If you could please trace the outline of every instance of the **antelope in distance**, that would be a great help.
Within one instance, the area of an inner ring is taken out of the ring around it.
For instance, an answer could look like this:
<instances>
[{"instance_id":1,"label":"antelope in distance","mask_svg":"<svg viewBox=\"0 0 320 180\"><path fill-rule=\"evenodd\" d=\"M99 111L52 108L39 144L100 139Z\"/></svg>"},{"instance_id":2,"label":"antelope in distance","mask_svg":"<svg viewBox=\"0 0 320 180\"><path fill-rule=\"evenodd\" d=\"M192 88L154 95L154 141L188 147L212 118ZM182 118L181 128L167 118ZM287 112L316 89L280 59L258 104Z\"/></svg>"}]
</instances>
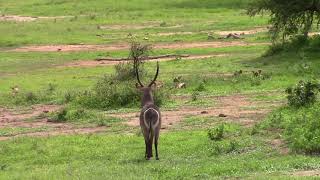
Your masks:
<instances>
[{"instance_id":1,"label":"antelope in distance","mask_svg":"<svg viewBox=\"0 0 320 180\"><path fill-rule=\"evenodd\" d=\"M152 91L153 91L152 86L155 82L158 76L159 72L159 64L157 61L157 68L156 73L154 78L148 86L144 86L141 82L139 77L138 62L135 62L134 65L136 76L138 83L136 84L137 88L141 91L142 95L141 104L142 108L140 114L140 126L144 137L146 150L145 148L145 156L146 160L149 160L153 155L152 149L153 141L154 140L155 149L156 153L156 160L159 160L158 153L158 142L161 125L161 116L159 108L154 104L153 94Z\"/></svg>"}]
</instances>

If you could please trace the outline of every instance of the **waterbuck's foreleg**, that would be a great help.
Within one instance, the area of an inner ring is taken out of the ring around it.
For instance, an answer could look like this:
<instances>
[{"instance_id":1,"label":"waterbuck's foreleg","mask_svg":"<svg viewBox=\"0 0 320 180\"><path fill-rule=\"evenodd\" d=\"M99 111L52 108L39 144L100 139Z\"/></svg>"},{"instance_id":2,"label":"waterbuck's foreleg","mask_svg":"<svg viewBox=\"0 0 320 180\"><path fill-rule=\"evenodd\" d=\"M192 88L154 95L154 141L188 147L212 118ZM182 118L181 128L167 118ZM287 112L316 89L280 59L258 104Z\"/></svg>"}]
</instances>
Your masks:
<instances>
[{"instance_id":1,"label":"waterbuck's foreleg","mask_svg":"<svg viewBox=\"0 0 320 180\"><path fill-rule=\"evenodd\" d=\"M148 148L148 143L146 139L145 140L145 158L147 158L148 150L147 152Z\"/></svg>"},{"instance_id":2,"label":"waterbuck's foreleg","mask_svg":"<svg viewBox=\"0 0 320 180\"><path fill-rule=\"evenodd\" d=\"M155 130L155 138L154 136L155 140L155 146L156 156L156 160L159 160L158 153L158 143L159 133L160 131L159 130Z\"/></svg>"}]
</instances>

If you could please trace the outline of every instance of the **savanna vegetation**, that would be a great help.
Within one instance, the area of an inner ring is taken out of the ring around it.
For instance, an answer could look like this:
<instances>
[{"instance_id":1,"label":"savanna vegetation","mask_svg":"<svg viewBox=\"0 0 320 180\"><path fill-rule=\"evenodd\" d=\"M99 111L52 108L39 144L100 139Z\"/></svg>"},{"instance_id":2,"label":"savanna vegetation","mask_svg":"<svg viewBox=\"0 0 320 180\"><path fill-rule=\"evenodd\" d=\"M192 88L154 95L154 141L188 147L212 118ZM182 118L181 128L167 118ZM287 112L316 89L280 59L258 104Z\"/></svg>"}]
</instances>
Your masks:
<instances>
[{"instance_id":1,"label":"savanna vegetation","mask_svg":"<svg viewBox=\"0 0 320 180\"><path fill-rule=\"evenodd\" d=\"M0 91L0 179L209 179L232 178L261 179L287 179L314 178L319 175L320 163L319 79L320 37L317 33L319 16L319 1L294 1L206 0L200 1L189 0L165 1L143 0L117 1L81 0L28 0L22 1L0 0ZM154 94L156 102L163 113L163 127L160 134L159 151L160 161L144 159L144 143L136 115L139 111L141 94L136 89L136 80L132 59L137 56L143 60L140 69L141 80L148 83L154 75L155 61L159 61L160 71ZM170 58L147 59L166 55Z\"/></svg>"}]
</instances>

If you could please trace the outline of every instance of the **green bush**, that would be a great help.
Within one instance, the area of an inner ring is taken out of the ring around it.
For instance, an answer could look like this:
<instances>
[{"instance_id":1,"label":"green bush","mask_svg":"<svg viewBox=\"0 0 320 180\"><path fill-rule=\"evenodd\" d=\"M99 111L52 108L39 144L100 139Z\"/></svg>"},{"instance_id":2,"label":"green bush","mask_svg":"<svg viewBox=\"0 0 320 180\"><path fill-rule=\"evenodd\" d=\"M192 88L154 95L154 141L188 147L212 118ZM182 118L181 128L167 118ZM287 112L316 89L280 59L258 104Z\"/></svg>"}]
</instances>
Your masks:
<instances>
[{"instance_id":1,"label":"green bush","mask_svg":"<svg viewBox=\"0 0 320 180\"><path fill-rule=\"evenodd\" d=\"M135 80L121 81L117 80L110 76L104 76L98 80L92 91L87 91L84 93L78 95L76 103L88 108L105 109L112 109L134 107L139 107L141 99L141 92L135 88ZM161 89L156 89L154 93L154 99L156 105L161 106L165 101L166 97L166 91Z\"/></svg>"},{"instance_id":2,"label":"green bush","mask_svg":"<svg viewBox=\"0 0 320 180\"><path fill-rule=\"evenodd\" d=\"M120 81L126 81L135 79L135 70L133 68L133 63L129 62L123 62L125 63L120 63L116 65L115 66L115 72L114 79ZM140 64L139 69L140 74L142 74L143 66L141 65Z\"/></svg>"},{"instance_id":3,"label":"green bush","mask_svg":"<svg viewBox=\"0 0 320 180\"><path fill-rule=\"evenodd\" d=\"M320 110L318 109L314 109L309 112L300 114L297 116L292 118L292 119L286 128L285 133L287 137L291 142L291 148L299 152L300 151L305 152L311 154L315 153L319 154L320 152L320 123L319 119L320 115Z\"/></svg>"},{"instance_id":4,"label":"green bush","mask_svg":"<svg viewBox=\"0 0 320 180\"><path fill-rule=\"evenodd\" d=\"M52 122L81 122L94 123L98 125L99 126L107 126L120 121L120 119L106 116L102 113L98 111L91 110L87 110L82 108L77 107L77 108L68 107L68 108L65 107L56 112L52 113L49 117L49 121Z\"/></svg>"},{"instance_id":5,"label":"green bush","mask_svg":"<svg viewBox=\"0 0 320 180\"><path fill-rule=\"evenodd\" d=\"M54 113L53 114L49 119L50 122L58 122L56 123L60 122L64 122L67 121L67 117L65 116L67 116L67 112L68 112L66 108L63 108Z\"/></svg>"},{"instance_id":6,"label":"green bush","mask_svg":"<svg viewBox=\"0 0 320 180\"><path fill-rule=\"evenodd\" d=\"M298 35L297 36L293 36L287 41L283 43L276 43L270 46L263 56L266 57L271 56L284 52L290 52L309 51L319 51L320 47L320 37L319 35L306 39L304 36Z\"/></svg>"},{"instance_id":7,"label":"green bush","mask_svg":"<svg viewBox=\"0 0 320 180\"><path fill-rule=\"evenodd\" d=\"M207 133L210 140L218 141L222 140L222 139L224 136L224 126L225 128L224 124L222 124L214 128L208 130L208 133Z\"/></svg>"},{"instance_id":8,"label":"green bush","mask_svg":"<svg viewBox=\"0 0 320 180\"><path fill-rule=\"evenodd\" d=\"M127 107L133 105L137 105L140 99L140 95L138 91L136 90L134 81L122 81L114 80L114 79L107 76L105 76L99 80L98 81L94 88L97 100L100 101L101 105L102 108L115 107Z\"/></svg>"},{"instance_id":9,"label":"green bush","mask_svg":"<svg viewBox=\"0 0 320 180\"><path fill-rule=\"evenodd\" d=\"M315 103L311 105L306 107L302 107L298 109L294 107L283 107L270 114L264 122L263 121L260 127L263 129L270 129L278 128L283 131L279 131L284 134L284 138L288 143L289 147L294 151L299 152L311 154L320 154L320 123L319 119L320 115L320 103Z\"/></svg>"},{"instance_id":10,"label":"green bush","mask_svg":"<svg viewBox=\"0 0 320 180\"><path fill-rule=\"evenodd\" d=\"M316 101L318 90L319 92L319 84L314 82L308 81L307 82L303 81L299 81L299 83L294 87L290 87L286 89L288 104L291 106L299 107L308 105L313 103Z\"/></svg>"}]
</instances>

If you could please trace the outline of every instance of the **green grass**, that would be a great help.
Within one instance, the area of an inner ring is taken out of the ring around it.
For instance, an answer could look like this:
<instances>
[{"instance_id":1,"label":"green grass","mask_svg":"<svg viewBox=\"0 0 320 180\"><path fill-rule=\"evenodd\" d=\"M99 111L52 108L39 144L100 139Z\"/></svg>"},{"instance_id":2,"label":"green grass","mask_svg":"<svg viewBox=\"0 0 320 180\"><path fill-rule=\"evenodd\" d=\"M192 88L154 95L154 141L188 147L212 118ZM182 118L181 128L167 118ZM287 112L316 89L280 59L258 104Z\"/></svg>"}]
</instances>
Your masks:
<instances>
[{"instance_id":1,"label":"green grass","mask_svg":"<svg viewBox=\"0 0 320 180\"><path fill-rule=\"evenodd\" d=\"M75 179L79 178L84 179L102 179L106 178L119 179L155 179L200 178L237 177L258 177L262 174L266 175L279 174L285 174L284 171L289 171L319 168L319 157L311 157L299 155L281 155L265 143L264 138L246 135L245 133L227 138L218 143L209 140L205 131L189 131L187 132L174 132L162 134L159 146L160 148L160 161L145 161L143 157L144 145L141 137L133 135L97 135L75 136L65 136L46 138L22 138L4 142L0 142L0 159L2 170L0 177L2 179ZM233 151L216 153L217 149L222 149L232 141L237 143Z\"/></svg>"},{"instance_id":2,"label":"green grass","mask_svg":"<svg viewBox=\"0 0 320 180\"><path fill-rule=\"evenodd\" d=\"M37 16L59 16L68 15L72 17L53 19L42 19L31 22L2 22L0 26L0 33L7 35L0 38L0 47L4 47L17 46L31 44L77 44L81 43L94 44L101 44L126 41L128 33L138 34L141 38L146 36L143 34L152 34L160 32L165 32L188 31L196 32L212 30L230 30L236 27L239 29L245 29L257 26L266 25L266 18L249 18L240 7L245 7L249 0L229 0L225 2L215 1L205 1L197 2L182 0L173 2L168 0L160 2L156 1L139 0L114 2L110 0L106 1L60 1L38 0L29 0L25 2L5 1L0 1L0 14L7 14ZM174 37L151 37L152 41L165 41L172 42L176 40L191 40L207 39L206 35L197 36L197 37L190 36L186 38ZM97 27L101 26L108 26L116 24L129 24L128 28L112 29L103 29ZM137 25L147 27L140 29L129 28ZM169 26L178 26L172 28Z\"/></svg>"},{"instance_id":3,"label":"green grass","mask_svg":"<svg viewBox=\"0 0 320 180\"><path fill-rule=\"evenodd\" d=\"M0 128L0 136L13 136L26 133L37 132L47 131L51 129L50 128L45 126L43 127L35 128L19 127L21 128L17 127L12 127L4 128Z\"/></svg>"},{"instance_id":4,"label":"green grass","mask_svg":"<svg viewBox=\"0 0 320 180\"><path fill-rule=\"evenodd\" d=\"M173 77L182 76L187 85L186 89L175 90L171 93L178 94L192 94L195 88L203 81L205 82L205 89L203 93L211 95L238 93L249 93L276 90L283 91L286 87L291 86L301 79L307 79L317 77L320 73L318 69L320 65L317 61L317 53L313 52L304 52L305 59L301 59L301 55L293 53L283 53L279 55L265 58L260 57L260 54L264 52L265 47L259 47L228 48L224 48L212 50L206 49L202 51L199 49L195 49L176 51L155 51L154 54L158 54L175 52L179 54L187 53L191 54L210 53L232 53L224 57L215 57L206 59L189 61L178 60L167 62L161 62L161 73L158 80L164 81L167 88L173 88ZM78 68L56 67L52 65L50 60L45 59L46 53L32 53L26 56L22 55L26 53L19 54L13 53L6 57L9 61L1 61L0 66L7 67L7 75L4 75L0 81L4 85L0 87L1 94L9 94L12 90L9 88L17 85L21 90L21 92L37 92L42 91L47 88L50 83L57 86L54 95L54 99L63 99L65 93L72 91L76 88L79 91L91 89L98 79L104 74L110 74L114 72L113 67L84 67ZM67 53L60 55L56 53L49 53L53 61L59 64L65 63L79 59L97 56L102 53L87 53ZM267 79L253 78L251 71L261 69L263 73L269 76ZM218 75L209 75L211 74L224 73L231 74L240 70L247 72L239 77ZM150 77L154 70L154 63L148 63L146 67ZM0 97L0 102L7 102L7 95ZM32 57L33 54L38 60L24 60ZM33 70L34 61L40 68ZM122 56L126 52L119 52L118 56ZM309 68L304 69L306 63ZM143 76L143 80L148 79Z\"/></svg>"}]
</instances>

